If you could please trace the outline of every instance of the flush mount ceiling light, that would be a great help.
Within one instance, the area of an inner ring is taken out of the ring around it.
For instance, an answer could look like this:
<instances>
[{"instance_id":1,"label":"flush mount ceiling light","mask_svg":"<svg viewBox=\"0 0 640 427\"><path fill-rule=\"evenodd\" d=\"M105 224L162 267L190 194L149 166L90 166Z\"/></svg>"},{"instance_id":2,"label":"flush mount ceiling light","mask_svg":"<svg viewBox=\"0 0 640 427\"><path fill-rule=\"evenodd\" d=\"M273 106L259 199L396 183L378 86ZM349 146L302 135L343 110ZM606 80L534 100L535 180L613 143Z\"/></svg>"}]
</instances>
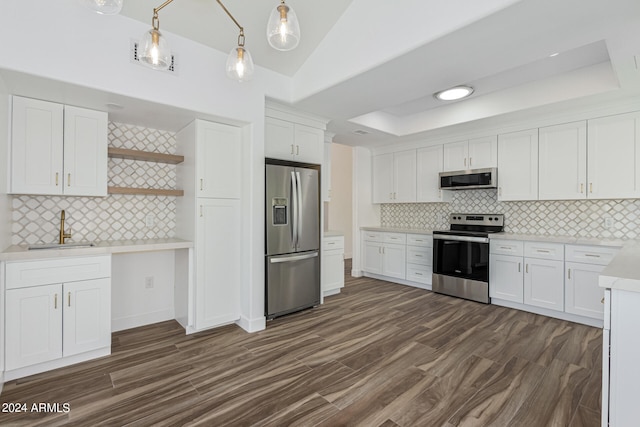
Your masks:
<instances>
[{"instance_id":1,"label":"flush mount ceiling light","mask_svg":"<svg viewBox=\"0 0 640 427\"><path fill-rule=\"evenodd\" d=\"M267 38L269 43L274 49L282 51L288 51L294 49L299 44L300 38L300 29L297 17L293 9L286 5L284 0L281 0L280 4L273 9L270 15L267 27Z\"/></svg>"},{"instance_id":2,"label":"flush mount ceiling light","mask_svg":"<svg viewBox=\"0 0 640 427\"><path fill-rule=\"evenodd\" d=\"M118 14L121 10L123 6L123 0L83 0L84 4L91 9L100 14L109 15L113 15Z\"/></svg>"},{"instance_id":3,"label":"flush mount ceiling light","mask_svg":"<svg viewBox=\"0 0 640 427\"><path fill-rule=\"evenodd\" d=\"M468 86L457 86L452 88L435 93L434 97L439 100L446 101L458 100L470 96L474 91L473 87Z\"/></svg>"}]
</instances>

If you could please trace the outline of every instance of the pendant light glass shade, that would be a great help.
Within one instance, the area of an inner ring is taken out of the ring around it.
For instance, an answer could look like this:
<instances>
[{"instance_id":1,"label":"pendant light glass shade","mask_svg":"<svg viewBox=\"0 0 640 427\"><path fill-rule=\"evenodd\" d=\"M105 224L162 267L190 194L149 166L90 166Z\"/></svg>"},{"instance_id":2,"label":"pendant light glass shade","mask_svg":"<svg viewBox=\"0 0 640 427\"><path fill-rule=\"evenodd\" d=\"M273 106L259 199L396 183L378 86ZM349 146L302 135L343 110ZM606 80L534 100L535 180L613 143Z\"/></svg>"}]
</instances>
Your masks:
<instances>
[{"instance_id":1,"label":"pendant light glass shade","mask_svg":"<svg viewBox=\"0 0 640 427\"><path fill-rule=\"evenodd\" d=\"M144 34L140 42L138 55L140 62L157 70L167 70L172 64L171 52L165 38L161 34L158 30L152 29Z\"/></svg>"},{"instance_id":2,"label":"pendant light glass shade","mask_svg":"<svg viewBox=\"0 0 640 427\"><path fill-rule=\"evenodd\" d=\"M281 0L281 3L273 9L269 18L267 29L267 38L269 43L274 49L282 51L288 51L294 49L299 44L300 38L300 26L296 15L294 11Z\"/></svg>"},{"instance_id":3,"label":"pendant light glass shade","mask_svg":"<svg viewBox=\"0 0 640 427\"><path fill-rule=\"evenodd\" d=\"M244 47L239 46L232 49L227 59L226 66L226 73L228 77L237 81L241 82L250 80L254 71L254 66L251 55Z\"/></svg>"},{"instance_id":4,"label":"pendant light glass shade","mask_svg":"<svg viewBox=\"0 0 640 427\"><path fill-rule=\"evenodd\" d=\"M108 15L114 15L120 13L123 6L123 0L83 0L85 5L96 12L101 14Z\"/></svg>"}]
</instances>

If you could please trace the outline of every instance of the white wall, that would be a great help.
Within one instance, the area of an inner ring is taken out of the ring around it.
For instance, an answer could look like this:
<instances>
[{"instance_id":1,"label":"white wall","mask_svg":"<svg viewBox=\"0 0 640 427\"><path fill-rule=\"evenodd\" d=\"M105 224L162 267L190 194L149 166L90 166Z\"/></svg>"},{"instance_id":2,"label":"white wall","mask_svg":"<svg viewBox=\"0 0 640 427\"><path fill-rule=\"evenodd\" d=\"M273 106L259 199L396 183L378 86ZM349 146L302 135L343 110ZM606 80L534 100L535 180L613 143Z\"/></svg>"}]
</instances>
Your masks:
<instances>
[{"instance_id":1,"label":"white wall","mask_svg":"<svg viewBox=\"0 0 640 427\"><path fill-rule=\"evenodd\" d=\"M353 248L352 275L359 278L362 274L361 261L360 227L365 226L379 226L381 221L380 214L380 205L376 205L372 204L372 158L371 153L368 149L361 147L355 147L353 150L353 191L353 225L353 236L352 240Z\"/></svg>"},{"instance_id":2,"label":"white wall","mask_svg":"<svg viewBox=\"0 0 640 427\"><path fill-rule=\"evenodd\" d=\"M117 331L167 320L174 319L174 251L160 251L158 252L150 252L119 254L112 255L111 302L112 324L112 331ZM153 288L147 288L144 281L148 277L153 279Z\"/></svg>"},{"instance_id":3,"label":"white wall","mask_svg":"<svg viewBox=\"0 0 640 427\"><path fill-rule=\"evenodd\" d=\"M245 161L249 170L248 185L243 187L243 216L247 218L246 228L243 232L243 264L250 267L244 277L242 316L253 322L264 321L263 211L262 207L264 176L261 172L264 159L264 96L277 96L289 100L291 88L290 79L257 66L253 81L240 84L227 78L224 71L227 53L217 51L164 31L164 35L171 38L172 50L179 55L179 75L153 71L129 61L129 48L131 39L138 40L150 25L121 16L101 16L90 11L75 0L42 1L34 0L3 0L0 18L0 39L12 41L3 45L0 68L52 79L122 95L220 117L222 121L250 126L253 131L244 133L250 140L244 142L251 148ZM66 99L55 99L63 104ZM6 145L6 141L0 140L0 144Z\"/></svg>"},{"instance_id":4,"label":"white wall","mask_svg":"<svg viewBox=\"0 0 640 427\"><path fill-rule=\"evenodd\" d=\"M338 231L343 232L345 239L345 258L351 258L353 251L353 213L353 199L352 195L353 167L353 147L333 143L331 147L331 199L328 205L328 218L327 225L329 230Z\"/></svg>"}]
</instances>

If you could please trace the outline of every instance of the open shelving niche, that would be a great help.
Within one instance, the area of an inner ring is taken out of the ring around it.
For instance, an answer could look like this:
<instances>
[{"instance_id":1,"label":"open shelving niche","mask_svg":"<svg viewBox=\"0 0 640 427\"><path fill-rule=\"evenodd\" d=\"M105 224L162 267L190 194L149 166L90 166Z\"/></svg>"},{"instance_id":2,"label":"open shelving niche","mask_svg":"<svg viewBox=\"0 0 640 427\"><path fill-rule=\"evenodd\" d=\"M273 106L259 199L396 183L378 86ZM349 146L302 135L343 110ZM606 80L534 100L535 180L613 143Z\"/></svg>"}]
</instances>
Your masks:
<instances>
[{"instance_id":1,"label":"open shelving niche","mask_svg":"<svg viewBox=\"0 0 640 427\"><path fill-rule=\"evenodd\" d=\"M184 162L184 156L178 155L160 153L120 148L108 147L108 157L151 162L171 164L178 164ZM116 187L108 186L108 194L122 194L145 195L174 196L184 196L184 190L172 189L135 188L123 187Z\"/></svg>"}]
</instances>

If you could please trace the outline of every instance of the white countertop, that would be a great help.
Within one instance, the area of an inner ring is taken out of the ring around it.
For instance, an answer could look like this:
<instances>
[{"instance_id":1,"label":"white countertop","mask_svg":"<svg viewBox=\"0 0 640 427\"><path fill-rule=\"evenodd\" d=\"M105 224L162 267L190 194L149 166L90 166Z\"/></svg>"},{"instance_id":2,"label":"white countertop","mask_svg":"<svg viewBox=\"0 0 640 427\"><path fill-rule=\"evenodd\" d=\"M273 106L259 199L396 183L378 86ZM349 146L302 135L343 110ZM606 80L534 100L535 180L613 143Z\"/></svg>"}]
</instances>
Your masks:
<instances>
[{"instance_id":1,"label":"white countertop","mask_svg":"<svg viewBox=\"0 0 640 427\"><path fill-rule=\"evenodd\" d=\"M344 235L344 233L339 231L328 230L323 232L324 237L343 237Z\"/></svg>"},{"instance_id":2,"label":"white countertop","mask_svg":"<svg viewBox=\"0 0 640 427\"><path fill-rule=\"evenodd\" d=\"M92 247L28 250L28 245L15 245L11 246L4 251L0 253L0 261L14 261L77 256L84 256L138 252L169 250L192 248L193 242L181 239L173 238L167 239L154 239L134 240L112 241L101 242Z\"/></svg>"},{"instance_id":3,"label":"white countertop","mask_svg":"<svg viewBox=\"0 0 640 427\"><path fill-rule=\"evenodd\" d=\"M362 231L363 230L373 231L402 233L419 234L432 235L433 230L428 229L416 228L397 228L374 226L366 226L360 227Z\"/></svg>"},{"instance_id":4,"label":"white countertop","mask_svg":"<svg viewBox=\"0 0 640 427\"><path fill-rule=\"evenodd\" d=\"M581 245L599 246L622 247L626 245L629 241L614 239L590 238L566 236L556 236L510 233L501 232L489 234L489 239L499 239L510 240L529 241L555 243Z\"/></svg>"}]
</instances>

